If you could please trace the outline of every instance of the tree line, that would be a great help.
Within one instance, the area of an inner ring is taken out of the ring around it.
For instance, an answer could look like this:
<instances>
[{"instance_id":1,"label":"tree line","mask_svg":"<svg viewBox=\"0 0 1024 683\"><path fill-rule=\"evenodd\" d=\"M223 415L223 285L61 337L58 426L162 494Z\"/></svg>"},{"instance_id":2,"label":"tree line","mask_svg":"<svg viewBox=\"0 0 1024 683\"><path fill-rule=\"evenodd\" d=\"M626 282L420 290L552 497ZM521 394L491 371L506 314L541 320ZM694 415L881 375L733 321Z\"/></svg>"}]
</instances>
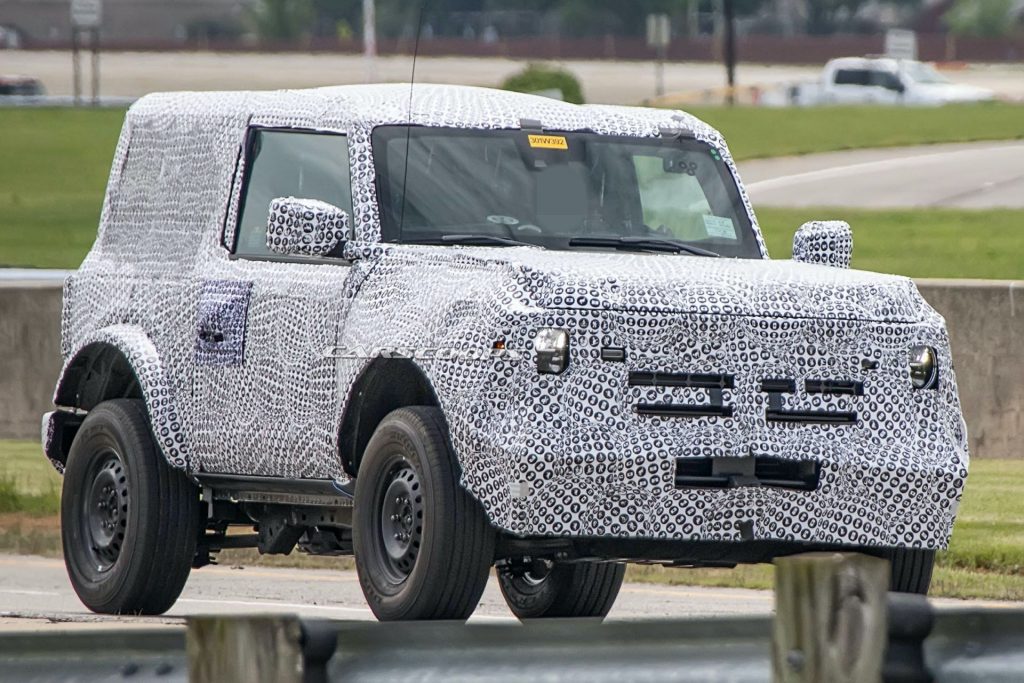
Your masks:
<instances>
[{"instance_id":1,"label":"tree line","mask_svg":"<svg viewBox=\"0 0 1024 683\"><path fill-rule=\"evenodd\" d=\"M926 12L939 18L942 27L959 34L990 36L1004 35L1019 28L1019 3L1014 0L944 0L938 4L917 0L629 0L376 0L377 35L387 38L411 37L419 32L422 38L455 37L488 40L528 35L597 36L644 36L647 14L664 13L670 16L674 33L686 35L711 34L717 29L723 2L731 2L742 33L873 33L881 30L877 10L891 10L904 24L912 25ZM359 39L362 25L362 0L256 0L249 19L260 38L276 41L292 41L312 36Z\"/></svg>"}]
</instances>

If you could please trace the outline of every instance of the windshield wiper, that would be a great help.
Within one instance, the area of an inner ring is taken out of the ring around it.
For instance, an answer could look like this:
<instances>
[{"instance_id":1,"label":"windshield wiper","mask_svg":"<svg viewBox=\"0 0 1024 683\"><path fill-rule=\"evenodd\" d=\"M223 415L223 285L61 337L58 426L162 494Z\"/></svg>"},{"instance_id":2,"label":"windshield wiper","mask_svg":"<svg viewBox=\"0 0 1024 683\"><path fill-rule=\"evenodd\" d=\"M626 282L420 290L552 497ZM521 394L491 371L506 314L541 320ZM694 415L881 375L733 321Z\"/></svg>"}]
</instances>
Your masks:
<instances>
[{"instance_id":1,"label":"windshield wiper","mask_svg":"<svg viewBox=\"0 0 1024 683\"><path fill-rule=\"evenodd\" d=\"M569 239L568 246L579 246L610 247L623 250L637 250L664 251L676 253L683 252L694 255L710 257L720 257L718 253L697 247L678 240L661 238L634 236L623 236L621 237L577 237Z\"/></svg>"},{"instance_id":2,"label":"windshield wiper","mask_svg":"<svg viewBox=\"0 0 1024 683\"><path fill-rule=\"evenodd\" d=\"M538 245L520 241L510 238L491 235L467 234L447 234L439 237L410 240L405 240L406 243L421 244L455 244L489 246L524 246L537 247Z\"/></svg>"}]
</instances>

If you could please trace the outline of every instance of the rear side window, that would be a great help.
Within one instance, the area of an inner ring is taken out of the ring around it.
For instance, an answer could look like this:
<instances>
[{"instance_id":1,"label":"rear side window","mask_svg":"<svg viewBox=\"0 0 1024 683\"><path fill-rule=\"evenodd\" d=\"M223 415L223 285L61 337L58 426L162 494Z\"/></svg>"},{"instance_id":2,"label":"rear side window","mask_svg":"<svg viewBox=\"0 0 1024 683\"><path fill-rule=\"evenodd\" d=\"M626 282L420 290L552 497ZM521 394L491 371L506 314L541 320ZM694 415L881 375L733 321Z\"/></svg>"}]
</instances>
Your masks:
<instances>
[{"instance_id":1,"label":"rear side window","mask_svg":"<svg viewBox=\"0 0 1024 683\"><path fill-rule=\"evenodd\" d=\"M835 85L847 85L868 86L870 78L870 72L862 69L841 69L836 72L835 81Z\"/></svg>"},{"instance_id":2,"label":"rear side window","mask_svg":"<svg viewBox=\"0 0 1024 683\"><path fill-rule=\"evenodd\" d=\"M236 234L235 253L242 256L265 256L274 254L266 246L266 229L270 203L274 198L289 197L320 200L337 206L352 215L351 185L347 137L339 134L312 132L256 129L251 134L247 151L246 173Z\"/></svg>"}]
</instances>

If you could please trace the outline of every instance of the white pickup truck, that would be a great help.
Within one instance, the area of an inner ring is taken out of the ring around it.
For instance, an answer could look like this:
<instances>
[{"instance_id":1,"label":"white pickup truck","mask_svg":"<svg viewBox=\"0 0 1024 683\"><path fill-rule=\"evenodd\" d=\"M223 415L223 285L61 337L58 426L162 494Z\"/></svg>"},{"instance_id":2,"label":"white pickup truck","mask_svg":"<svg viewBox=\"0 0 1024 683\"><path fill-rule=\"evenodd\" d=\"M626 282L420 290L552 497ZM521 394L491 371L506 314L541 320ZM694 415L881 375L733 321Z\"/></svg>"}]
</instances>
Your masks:
<instances>
[{"instance_id":1,"label":"white pickup truck","mask_svg":"<svg viewBox=\"0 0 1024 683\"><path fill-rule=\"evenodd\" d=\"M826 64L818 82L792 85L788 92L788 104L803 106L835 104L862 104L935 106L945 104L990 101L994 99L994 93L987 89L951 82L930 65L918 61L881 57L850 57L833 59Z\"/></svg>"}]
</instances>

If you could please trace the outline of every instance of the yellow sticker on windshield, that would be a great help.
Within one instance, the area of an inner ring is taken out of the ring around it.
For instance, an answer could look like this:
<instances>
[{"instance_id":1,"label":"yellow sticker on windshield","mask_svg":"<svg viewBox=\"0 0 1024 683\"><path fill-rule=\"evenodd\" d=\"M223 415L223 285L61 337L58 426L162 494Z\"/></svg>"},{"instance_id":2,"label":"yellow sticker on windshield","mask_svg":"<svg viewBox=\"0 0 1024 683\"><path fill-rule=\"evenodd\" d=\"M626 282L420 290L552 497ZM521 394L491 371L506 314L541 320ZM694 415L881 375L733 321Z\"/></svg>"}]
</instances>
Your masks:
<instances>
[{"instance_id":1,"label":"yellow sticker on windshield","mask_svg":"<svg viewBox=\"0 0 1024 683\"><path fill-rule=\"evenodd\" d=\"M528 137L529 145L533 148L553 149L568 150L567 140L564 136L541 135L530 134Z\"/></svg>"}]
</instances>

